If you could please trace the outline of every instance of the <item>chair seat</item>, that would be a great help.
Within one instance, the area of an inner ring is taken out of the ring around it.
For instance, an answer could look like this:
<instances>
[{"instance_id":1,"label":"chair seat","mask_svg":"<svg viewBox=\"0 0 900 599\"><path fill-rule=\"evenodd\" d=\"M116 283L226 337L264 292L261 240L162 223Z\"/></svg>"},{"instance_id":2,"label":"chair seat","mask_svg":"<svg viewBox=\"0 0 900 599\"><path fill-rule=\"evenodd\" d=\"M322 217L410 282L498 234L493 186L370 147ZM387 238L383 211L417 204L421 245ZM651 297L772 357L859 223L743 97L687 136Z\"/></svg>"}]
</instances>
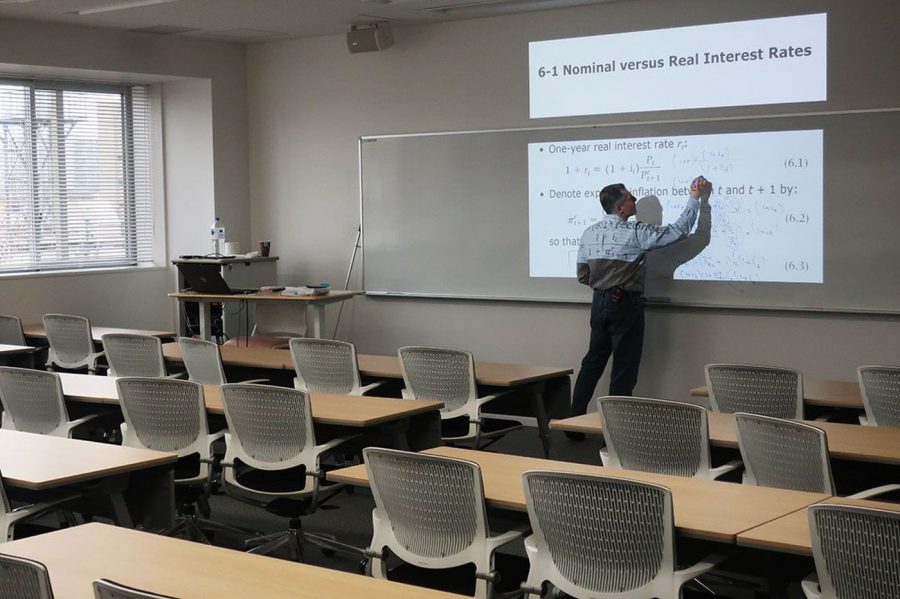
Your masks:
<instances>
[{"instance_id":1,"label":"chair seat","mask_svg":"<svg viewBox=\"0 0 900 599\"><path fill-rule=\"evenodd\" d=\"M273 348L277 346L285 346L290 342L290 337L275 337L263 335L251 335L249 338L245 336L235 337L228 340L224 345L229 346L246 346L256 348Z\"/></svg>"}]
</instances>

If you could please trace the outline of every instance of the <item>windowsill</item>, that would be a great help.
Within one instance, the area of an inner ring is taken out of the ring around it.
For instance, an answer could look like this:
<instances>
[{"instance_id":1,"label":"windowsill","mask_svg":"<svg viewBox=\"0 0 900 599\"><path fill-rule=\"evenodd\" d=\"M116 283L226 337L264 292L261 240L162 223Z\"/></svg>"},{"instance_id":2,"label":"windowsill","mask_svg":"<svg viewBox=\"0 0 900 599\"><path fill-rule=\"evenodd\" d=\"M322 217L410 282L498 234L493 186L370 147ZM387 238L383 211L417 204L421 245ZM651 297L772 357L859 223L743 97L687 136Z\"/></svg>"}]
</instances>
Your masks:
<instances>
[{"instance_id":1,"label":"windowsill","mask_svg":"<svg viewBox=\"0 0 900 599\"><path fill-rule=\"evenodd\" d=\"M84 269L46 271L13 273L0 273L0 281L8 280L21 279L78 276L88 276L108 274L117 274L133 272L151 272L169 270L168 266L153 264L155 265L141 266L109 267Z\"/></svg>"}]
</instances>

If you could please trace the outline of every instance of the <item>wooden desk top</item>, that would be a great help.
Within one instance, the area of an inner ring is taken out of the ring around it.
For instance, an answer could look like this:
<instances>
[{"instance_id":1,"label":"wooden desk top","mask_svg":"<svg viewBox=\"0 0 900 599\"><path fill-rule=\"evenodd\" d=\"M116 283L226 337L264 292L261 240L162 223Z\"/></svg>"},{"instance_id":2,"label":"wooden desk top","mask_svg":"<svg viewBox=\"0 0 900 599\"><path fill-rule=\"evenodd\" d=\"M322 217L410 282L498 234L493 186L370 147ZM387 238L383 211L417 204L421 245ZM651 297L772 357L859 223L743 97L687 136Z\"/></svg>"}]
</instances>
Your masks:
<instances>
[{"instance_id":1,"label":"wooden desk top","mask_svg":"<svg viewBox=\"0 0 900 599\"><path fill-rule=\"evenodd\" d=\"M595 466L447 447L439 447L422 452L465 459L479 463L482 469L486 500L490 505L521 511L526 511L522 475L525 471L539 469L598 474L645 481L664 485L672 490L675 524L680 534L723 542L734 542L739 533L827 498L827 495L744 485L606 468ZM327 476L331 480L366 486L368 482L365 466L360 465L329 472Z\"/></svg>"},{"instance_id":2,"label":"wooden desk top","mask_svg":"<svg viewBox=\"0 0 900 599\"><path fill-rule=\"evenodd\" d=\"M325 294L319 295L291 296L281 295L281 292L266 292L262 291L254 293L222 294L199 293L182 291L167 294L170 297L187 301L241 301L245 300L252 301L297 301L311 303L329 303L345 300L357 295L363 295L365 291L355 290L332 290Z\"/></svg>"},{"instance_id":3,"label":"wooden desk top","mask_svg":"<svg viewBox=\"0 0 900 599\"><path fill-rule=\"evenodd\" d=\"M834 458L889 464L900 464L900 428L882 427L872 427L849 424L814 421L804 421L825 431L828 441L830 455ZM733 415L716 412L708 412L710 444L714 446L737 448L736 430ZM560 420L555 420L550 423L550 429L581 432L587 434L602 434L601 422L596 412Z\"/></svg>"},{"instance_id":4,"label":"wooden desk top","mask_svg":"<svg viewBox=\"0 0 900 599\"><path fill-rule=\"evenodd\" d=\"M175 331L164 331L118 328L96 326L92 325L92 337L95 342L100 342L104 334L130 334L151 336L161 338L177 338ZM46 339L47 336L42 323L24 325L23 329L26 337Z\"/></svg>"},{"instance_id":5,"label":"wooden desk top","mask_svg":"<svg viewBox=\"0 0 900 599\"><path fill-rule=\"evenodd\" d=\"M92 581L101 578L107 578L123 584L170 596L184 598L215 597L241 599L249 597L272 598L313 598L324 597L412 599L452 599L460 596L344 572L263 556L97 523L91 523L3 544L3 553L36 560L47 566L55 597L93 599Z\"/></svg>"},{"instance_id":6,"label":"wooden desk top","mask_svg":"<svg viewBox=\"0 0 900 599\"><path fill-rule=\"evenodd\" d=\"M38 490L104 477L175 462L177 458L176 454L153 451L100 443L5 430L0 430L0 471L6 484L29 489Z\"/></svg>"},{"instance_id":7,"label":"wooden desk top","mask_svg":"<svg viewBox=\"0 0 900 599\"><path fill-rule=\"evenodd\" d=\"M837 408L848 408L861 410L864 408L858 383L854 381L840 381L811 379L803 377L804 403L810 405ZM707 386L690 389L690 395L700 397L709 397Z\"/></svg>"},{"instance_id":8,"label":"wooden desk top","mask_svg":"<svg viewBox=\"0 0 900 599\"><path fill-rule=\"evenodd\" d=\"M313 416L315 423L357 427L367 427L440 409L444 404L434 401L394 399L393 398L365 397L319 393L311 393ZM115 382L117 377L87 375L67 373L59 373L66 398L75 401L118 405L118 395ZM216 385L204 385L204 396L208 412L216 414L224 414L220 388Z\"/></svg>"},{"instance_id":9,"label":"wooden desk top","mask_svg":"<svg viewBox=\"0 0 900 599\"><path fill-rule=\"evenodd\" d=\"M17 354L30 353L34 352L37 348L31 346L27 346L4 344L0 344L0 355L10 355Z\"/></svg>"},{"instance_id":10,"label":"wooden desk top","mask_svg":"<svg viewBox=\"0 0 900 599\"><path fill-rule=\"evenodd\" d=\"M805 508L739 534L737 540L738 545L776 551L812 555L812 548L807 509ZM900 511L900 504L866 500L832 497L821 502L828 504L850 505L875 508L896 511Z\"/></svg>"},{"instance_id":11,"label":"wooden desk top","mask_svg":"<svg viewBox=\"0 0 900 599\"><path fill-rule=\"evenodd\" d=\"M490 386L515 387L572 374L572 368L562 368L482 362L475 362L476 383ZM283 349L260 348L233 346L220 347L223 364L230 366L240 366L279 370L293 370L294 366L289 350ZM402 378L398 357L377 355L359 354L358 359L361 375L379 378ZM163 354L167 361L177 363L183 362L182 356L178 343L163 343Z\"/></svg>"}]
</instances>

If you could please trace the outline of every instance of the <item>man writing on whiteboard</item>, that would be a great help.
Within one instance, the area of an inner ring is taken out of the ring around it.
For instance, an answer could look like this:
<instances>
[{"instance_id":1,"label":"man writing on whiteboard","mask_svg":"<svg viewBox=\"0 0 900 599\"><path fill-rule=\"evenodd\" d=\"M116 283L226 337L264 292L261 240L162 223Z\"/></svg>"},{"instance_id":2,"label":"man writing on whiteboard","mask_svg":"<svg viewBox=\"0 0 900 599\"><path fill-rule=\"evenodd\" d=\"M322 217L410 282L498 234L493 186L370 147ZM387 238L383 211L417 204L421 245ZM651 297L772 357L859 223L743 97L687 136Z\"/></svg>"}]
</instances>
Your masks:
<instances>
[{"instance_id":1,"label":"man writing on whiteboard","mask_svg":"<svg viewBox=\"0 0 900 599\"><path fill-rule=\"evenodd\" d=\"M612 184L601 190L599 199L606 214L605 218L587 229L582 235L577 261L577 275L580 283L590 286L593 290L590 324L591 333L588 351L583 359L573 392L572 415L584 414L611 353L613 358L609 395L631 396L636 383L642 353L644 324L644 302L643 293L646 270L645 258L648 251L672 244L688 236L696 220L702 201L707 202L713 185L702 176L694 179L690 188L690 197L680 217L669 225L660 226L627 220L636 213L636 198L621 184Z\"/></svg>"}]
</instances>

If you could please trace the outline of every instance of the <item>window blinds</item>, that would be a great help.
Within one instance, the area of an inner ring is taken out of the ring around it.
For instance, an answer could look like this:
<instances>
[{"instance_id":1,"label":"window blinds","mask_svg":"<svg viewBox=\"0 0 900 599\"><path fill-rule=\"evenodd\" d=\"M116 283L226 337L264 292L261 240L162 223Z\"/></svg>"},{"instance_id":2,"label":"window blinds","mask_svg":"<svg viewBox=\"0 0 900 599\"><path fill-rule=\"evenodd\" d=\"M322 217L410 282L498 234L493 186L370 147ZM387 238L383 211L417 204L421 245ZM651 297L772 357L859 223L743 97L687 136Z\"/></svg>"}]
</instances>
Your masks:
<instances>
[{"instance_id":1,"label":"window blinds","mask_svg":"<svg viewBox=\"0 0 900 599\"><path fill-rule=\"evenodd\" d=\"M148 92L145 86L81 84L69 82L25 81L0 78L0 272L23 272L138 265L152 263L153 241L150 159L150 114Z\"/></svg>"}]
</instances>

